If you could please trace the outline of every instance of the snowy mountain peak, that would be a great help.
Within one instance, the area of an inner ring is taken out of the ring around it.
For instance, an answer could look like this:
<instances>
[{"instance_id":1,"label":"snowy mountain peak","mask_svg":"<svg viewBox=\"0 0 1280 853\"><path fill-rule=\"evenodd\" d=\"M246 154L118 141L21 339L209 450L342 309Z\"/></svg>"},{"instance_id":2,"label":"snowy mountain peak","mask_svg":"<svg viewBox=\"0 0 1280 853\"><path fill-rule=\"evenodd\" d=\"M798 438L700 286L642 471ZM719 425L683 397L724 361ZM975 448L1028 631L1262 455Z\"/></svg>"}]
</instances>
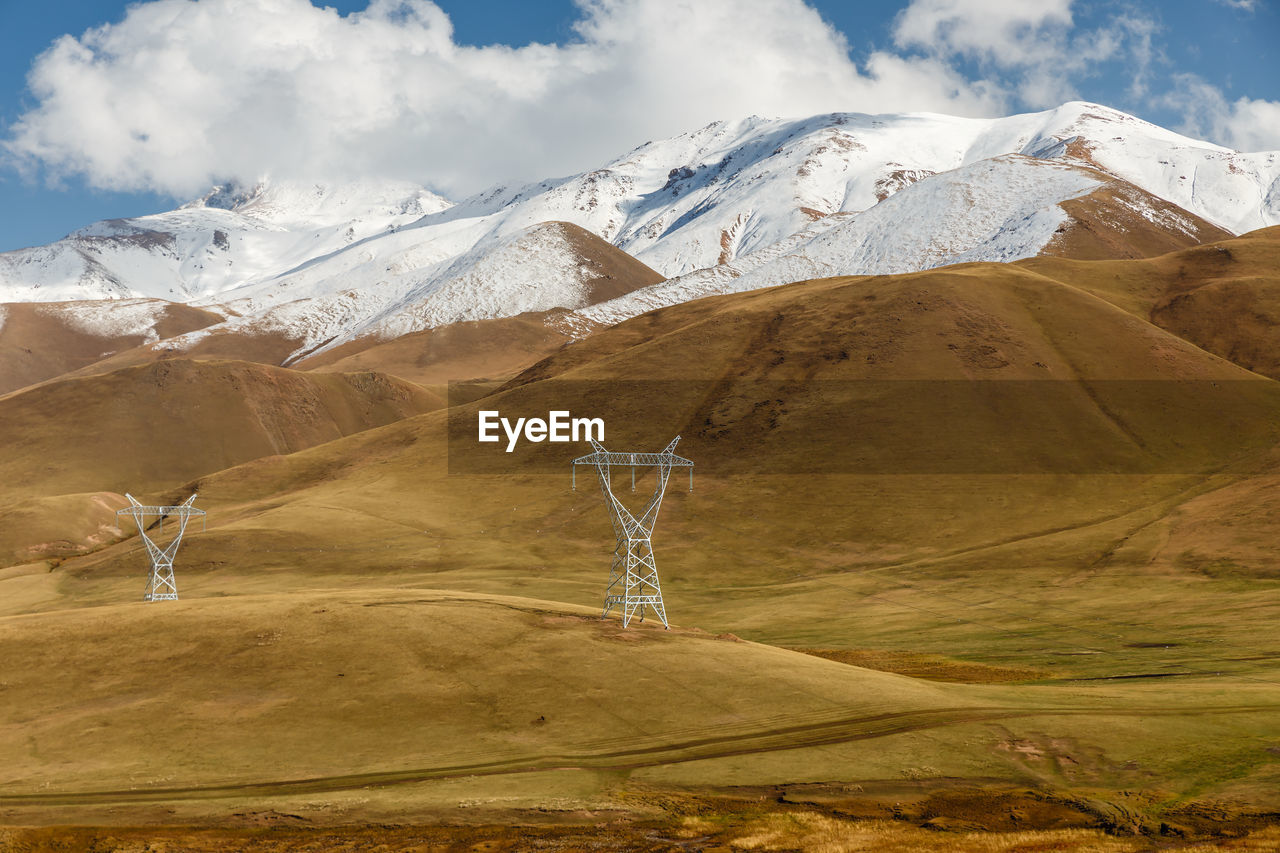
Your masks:
<instances>
[{"instance_id":1,"label":"snowy mountain peak","mask_svg":"<svg viewBox=\"0 0 1280 853\"><path fill-rule=\"evenodd\" d=\"M52 301L143 297L185 302L201 299L274 276L374 236L389 233L449 207L451 203L418 185L402 182L360 182L336 185L263 181L249 189L227 184L176 210L147 216L94 223L48 246L0 254L0 301Z\"/></svg>"},{"instance_id":2,"label":"snowy mountain peak","mask_svg":"<svg viewBox=\"0 0 1280 853\"><path fill-rule=\"evenodd\" d=\"M420 186L409 182L366 181L337 184L290 181L273 181L265 179L248 188L232 184L215 187L203 197L184 205L182 209L208 208L226 210L266 222L290 227L329 226L343 222L407 216L419 217L447 209L453 203Z\"/></svg>"},{"instance_id":3,"label":"snowy mountain peak","mask_svg":"<svg viewBox=\"0 0 1280 853\"><path fill-rule=\"evenodd\" d=\"M238 206L246 203L264 190L264 183L260 182L251 187L246 188L234 182L213 186L208 193L201 197L182 205L180 209L186 209L206 207L227 210L235 210Z\"/></svg>"}]
</instances>

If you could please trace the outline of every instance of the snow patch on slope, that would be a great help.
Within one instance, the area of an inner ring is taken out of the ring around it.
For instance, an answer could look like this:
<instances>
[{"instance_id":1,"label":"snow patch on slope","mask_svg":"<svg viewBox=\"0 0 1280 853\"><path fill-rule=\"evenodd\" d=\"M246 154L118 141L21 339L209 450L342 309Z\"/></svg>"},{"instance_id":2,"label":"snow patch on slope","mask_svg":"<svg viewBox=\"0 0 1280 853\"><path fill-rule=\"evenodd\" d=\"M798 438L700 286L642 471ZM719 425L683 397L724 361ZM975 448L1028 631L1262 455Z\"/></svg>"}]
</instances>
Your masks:
<instances>
[{"instance_id":1,"label":"snow patch on slope","mask_svg":"<svg viewBox=\"0 0 1280 853\"><path fill-rule=\"evenodd\" d=\"M510 316L525 312L584 307L589 299L587 284L594 274L594 268L581 258L558 223L545 223L476 247L455 261L434 280L415 289L359 331L376 330L381 337L393 337L417 330L463 321Z\"/></svg>"},{"instance_id":2,"label":"snow patch on slope","mask_svg":"<svg viewBox=\"0 0 1280 853\"><path fill-rule=\"evenodd\" d=\"M1176 232L1193 238L1199 233L1199 229L1194 221L1180 209L1170 206L1162 207L1152 203L1152 197L1128 185L1121 185L1113 197L1115 203L1131 212L1136 216L1151 222L1167 232Z\"/></svg>"},{"instance_id":3,"label":"snow patch on slope","mask_svg":"<svg viewBox=\"0 0 1280 853\"><path fill-rule=\"evenodd\" d=\"M525 312L584 307L590 299L589 284L598 274L594 264L581 256L566 235L561 223L550 222L532 226L512 235L487 239L439 270L426 274L412 270L384 281L382 289L376 293L354 288L331 294L318 294L276 304L268 310L247 315L170 340L164 346L187 349L214 331L280 334L300 342L288 360L321 352L348 340L371 334L386 338L457 322L513 316Z\"/></svg>"},{"instance_id":4,"label":"snow patch on slope","mask_svg":"<svg viewBox=\"0 0 1280 853\"><path fill-rule=\"evenodd\" d=\"M802 280L843 275L875 275L901 273L972 261L1009 261L1036 255L1068 218L1058 203L1090 193L1103 184L1100 176L1086 169L1012 154L983 161L916 182L865 212L827 217L821 227L812 227L783 254L774 250L754 263L727 265L662 282L578 312L589 320L612 324L652 309L709 295L750 290Z\"/></svg>"},{"instance_id":5,"label":"snow patch on slope","mask_svg":"<svg viewBox=\"0 0 1280 853\"><path fill-rule=\"evenodd\" d=\"M69 327L86 334L107 338L134 336L144 337L144 343L152 343L160 338L154 327L166 310L167 304L161 300L143 299L128 299L99 302L83 302L43 305L36 309L39 314L59 319Z\"/></svg>"}]
</instances>

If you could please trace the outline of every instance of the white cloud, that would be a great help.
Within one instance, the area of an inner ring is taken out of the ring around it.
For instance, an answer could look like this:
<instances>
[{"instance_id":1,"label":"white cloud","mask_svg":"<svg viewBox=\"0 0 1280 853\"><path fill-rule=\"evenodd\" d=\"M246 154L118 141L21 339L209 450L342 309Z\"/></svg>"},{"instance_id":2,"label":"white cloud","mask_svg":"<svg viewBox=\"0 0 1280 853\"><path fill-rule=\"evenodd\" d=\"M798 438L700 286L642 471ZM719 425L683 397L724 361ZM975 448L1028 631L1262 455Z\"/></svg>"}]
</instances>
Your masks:
<instances>
[{"instance_id":1,"label":"white cloud","mask_svg":"<svg viewBox=\"0 0 1280 853\"><path fill-rule=\"evenodd\" d=\"M1216 0L1219 4L1251 13L1256 10L1258 4L1258 0Z\"/></svg>"},{"instance_id":2,"label":"white cloud","mask_svg":"<svg viewBox=\"0 0 1280 853\"><path fill-rule=\"evenodd\" d=\"M913 49L942 60L967 59L986 69L999 71L1020 102L1033 107L1049 107L1077 97L1076 80L1094 73L1099 64L1121 58L1133 66L1134 80L1130 94L1137 96L1144 94L1149 65L1154 57L1151 38L1158 29L1156 23L1132 10L1111 15L1104 26L1081 31L1072 14L1073 0L1040 0L1034 3L1005 0L913 0L895 19L894 42L905 51Z\"/></svg>"},{"instance_id":3,"label":"white cloud","mask_svg":"<svg viewBox=\"0 0 1280 853\"><path fill-rule=\"evenodd\" d=\"M1164 54L1154 43L1155 37L1161 28L1153 20L1134 14L1124 14L1115 19L1115 24L1125 36L1131 62L1132 79L1128 88L1128 93L1131 98L1140 99L1148 96L1153 64L1166 61Z\"/></svg>"},{"instance_id":4,"label":"white cloud","mask_svg":"<svg viewBox=\"0 0 1280 853\"><path fill-rule=\"evenodd\" d=\"M972 115L995 115L1006 103L994 83L968 81L938 56L903 57L877 51L860 71L849 59L844 38L801 0L581 0L575 39L563 45L469 47L455 43L449 18L429 0L374 0L366 10L345 17L304 0L156 0L130 6L123 21L59 40L35 62L28 81L39 104L15 121L4 144L11 160L52 177L82 176L95 187L195 195L217 179L255 180L263 174L331 180L375 176L421 180L454 196L509 177L533 178L575 172L647 140L681 132L718 118L750 114L801 115L835 110L880 111L930 110Z\"/></svg>"},{"instance_id":5,"label":"white cloud","mask_svg":"<svg viewBox=\"0 0 1280 853\"><path fill-rule=\"evenodd\" d=\"M1192 74L1182 74L1175 79L1176 88L1161 99L1165 107L1182 112L1185 120L1180 130L1191 135L1207 138L1243 152L1269 151L1280 150L1280 102L1242 97L1230 102L1220 89Z\"/></svg>"},{"instance_id":6,"label":"white cloud","mask_svg":"<svg viewBox=\"0 0 1280 853\"><path fill-rule=\"evenodd\" d=\"M1045 0L1033 3L1018 3L1005 0L914 0L897 18L894 37L900 47L919 47L942 54L959 54L1005 66L1037 64L1047 51L1057 53L1066 32L1072 26L1071 0Z\"/></svg>"}]
</instances>

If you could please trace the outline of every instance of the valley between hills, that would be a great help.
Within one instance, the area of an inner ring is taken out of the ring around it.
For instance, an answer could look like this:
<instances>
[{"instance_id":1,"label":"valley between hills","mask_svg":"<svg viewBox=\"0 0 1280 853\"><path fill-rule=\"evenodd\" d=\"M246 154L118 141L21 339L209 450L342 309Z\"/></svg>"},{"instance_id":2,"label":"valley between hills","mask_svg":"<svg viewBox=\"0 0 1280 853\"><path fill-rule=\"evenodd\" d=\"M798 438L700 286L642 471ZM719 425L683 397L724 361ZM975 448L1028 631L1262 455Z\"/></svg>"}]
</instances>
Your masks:
<instances>
[{"instance_id":1,"label":"valley between hills","mask_svg":"<svg viewBox=\"0 0 1280 853\"><path fill-rule=\"evenodd\" d=\"M1273 627L1280 614L1274 535L1280 496L1280 389L1275 358L1280 228L1146 258L970 264L896 276L822 279L670 306L572 342L534 340L522 370L465 329L424 346L476 369L453 388L399 377L405 340L363 350L363 373L178 357L74 371L2 397L0 691L0 820L11 849L39 843L47 825L89 825L123 844L151 823L195 850L251 836L282 851L335 833L444 850L461 839L501 850L530 837L561 850L593 838L670 850L697 838L744 850L813 845L848 821L889 849L1012 849L1032 837L1070 849L1136 850L1162 839L1267 850L1280 788L1280 681ZM680 452L695 460L694 492L674 477L654 539L672 630L598 618L611 535L592 478L569 490L571 448L546 443L474 460L450 428L469 430L479 410L603 412L609 447L647 447L681 434ZM181 601L140 603L146 557L114 517L126 490L170 503L197 491L209 525L188 534L176 562Z\"/></svg>"}]
</instances>

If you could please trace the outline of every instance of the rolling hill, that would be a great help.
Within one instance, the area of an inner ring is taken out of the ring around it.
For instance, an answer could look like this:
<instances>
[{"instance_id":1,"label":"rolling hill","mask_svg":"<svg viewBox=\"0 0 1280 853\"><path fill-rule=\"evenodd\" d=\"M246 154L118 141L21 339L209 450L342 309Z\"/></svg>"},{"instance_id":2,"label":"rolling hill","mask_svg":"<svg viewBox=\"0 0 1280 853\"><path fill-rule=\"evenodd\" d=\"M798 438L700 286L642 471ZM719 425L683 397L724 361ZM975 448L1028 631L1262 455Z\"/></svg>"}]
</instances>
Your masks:
<instances>
[{"instance_id":1,"label":"rolling hill","mask_svg":"<svg viewBox=\"0 0 1280 853\"><path fill-rule=\"evenodd\" d=\"M286 454L442 406L444 400L411 383L373 372L306 374L249 363L171 361L50 383L0 398L0 429L6 437L7 451L1 464L5 485L0 491L0 561L10 565L49 556L61 557L120 537L114 528L114 510L123 504L121 494L130 491L153 502L174 485L259 457Z\"/></svg>"},{"instance_id":2,"label":"rolling hill","mask_svg":"<svg viewBox=\"0 0 1280 853\"><path fill-rule=\"evenodd\" d=\"M6 686L5 723L27 734L1 743L0 809L11 815L130 812L172 803L169 814L190 823L222 805L319 824L347 822L353 815L442 814L462 795L483 808L563 810L571 802L602 804L630 789L636 808L663 789L695 786L788 784L803 798L806 781L851 777L888 790L906 762L913 772L952 778L981 773L988 785L1061 784L1043 763L1044 751L1098 788L1135 784L1176 767L1178 751L1193 744L1208 757L1231 760L1222 748L1193 742L1185 721L1214 714L1234 725L1274 734L1275 717L1265 688L1246 688L1228 700L1194 685L1159 691L1097 687L1088 695L1060 686L943 685L839 664L821 658L687 629L626 631L581 609L516 597L372 589L338 594L259 596L180 602L161 609L120 606L10 618L0 628L0 678ZM1045 797L1041 807L1059 825L1152 829L1151 818L1131 808ZM1089 743L1046 741L1036 732L1063 727L1089 734ZM1165 724L1136 741L1133 736L1153 714ZM26 640L34 631L47 639L35 649ZM907 790L897 796L908 803L925 797Z\"/></svg>"},{"instance_id":3,"label":"rolling hill","mask_svg":"<svg viewBox=\"0 0 1280 853\"><path fill-rule=\"evenodd\" d=\"M222 315L178 303L155 300L123 300L107 303L88 301L40 303L16 303L0 306L0 395L99 363L118 353L137 349L148 343L199 329L223 321Z\"/></svg>"},{"instance_id":4,"label":"rolling hill","mask_svg":"<svg viewBox=\"0 0 1280 853\"><path fill-rule=\"evenodd\" d=\"M694 302L640 317L567 347L483 400L400 421L288 456L274 456L200 479L201 494L224 513L222 522L191 542L189 572L214 571L211 589L226 590L221 552L303 585L318 573L343 584L369 573L489 593L505 591L585 604L595 598L607 527L592 498L565 491L567 450L554 445L525 445L515 454L474 455L474 414L481 406L523 415L562 408L606 417L609 446L656 446L675 433L709 479L692 498L673 490L669 522L678 566L669 594L700 616L717 611L715 589L789 586L804 601L832 576L911 565L965 577L1032 562L1051 574L1105 565L1140 530L1154 549L1188 511L1199 496L1237 489L1242 499L1217 508L1247 530L1265 528L1265 511L1246 505L1247 486L1271 475L1277 400L1274 383L1206 352L1083 290L1010 265L968 265L906 276L822 281ZM789 613L761 600L720 626L762 639L821 646L855 627L842 617L806 640ZM121 578L137 574L136 558L107 549L60 579L86 601L109 599ZM1169 571L1179 585L1199 577L1200 558L1159 548L1144 552L1144 570ZM1247 577L1268 577L1275 566L1250 545L1221 556ZM748 556L725 563L719 555L741 553L745 537L755 542ZM346 508L359 504L358 525Z\"/></svg>"},{"instance_id":5,"label":"rolling hill","mask_svg":"<svg viewBox=\"0 0 1280 853\"><path fill-rule=\"evenodd\" d=\"M1066 259L1037 259L1020 262L1023 267L1063 281L1078 282L1101 297L1209 351L1271 378L1280 378L1280 364L1277 360L1280 288L1280 230L1271 227L1234 239L1162 256L1138 263L1077 265Z\"/></svg>"}]
</instances>

